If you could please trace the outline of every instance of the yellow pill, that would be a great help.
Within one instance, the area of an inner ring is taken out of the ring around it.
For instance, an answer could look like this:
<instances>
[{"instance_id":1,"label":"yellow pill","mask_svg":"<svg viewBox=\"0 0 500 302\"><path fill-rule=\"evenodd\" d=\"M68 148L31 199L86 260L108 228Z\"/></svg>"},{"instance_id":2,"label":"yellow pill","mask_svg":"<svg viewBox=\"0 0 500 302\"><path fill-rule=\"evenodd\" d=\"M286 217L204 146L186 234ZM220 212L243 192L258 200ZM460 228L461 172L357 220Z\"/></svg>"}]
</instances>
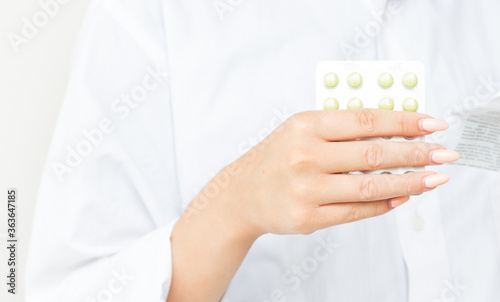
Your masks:
<instances>
[{"instance_id":1,"label":"yellow pill","mask_svg":"<svg viewBox=\"0 0 500 302\"><path fill-rule=\"evenodd\" d=\"M379 76L378 81L379 85L384 88L388 88L392 86L393 84L393 76L389 73L385 72L387 73L383 73Z\"/></svg>"},{"instance_id":2,"label":"yellow pill","mask_svg":"<svg viewBox=\"0 0 500 302\"><path fill-rule=\"evenodd\" d=\"M402 105L404 111L409 111L413 112L417 111L418 107L418 103L417 100L411 97L410 97L406 99L405 99Z\"/></svg>"},{"instance_id":3,"label":"yellow pill","mask_svg":"<svg viewBox=\"0 0 500 302\"><path fill-rule=\"evenodd\" d=\"M349 100L347 106L348 109L356 109L363 108L363 104L361 100L362 99L357 98L353 98Z\"/></svg>"},{"instance_id":4,"label":"yellow pill","mask_svg":"<svg viewBox=\"0 0 500 302\"><path fill-rule=\"evenodd\" d=\"M324 109L327 110L338 110L339 108L339 104L338 100L332 97L333 98L329 98L325 99L324 104Z\"/></svg>"},{"instance_id":5,"label":"yellow pill","mask_svg":"<svg viewBox=\"0 0 500 302\"><path fill-rule=\"evenodd\" d=\"M394 106L394 101L390 98L389 97L385 97L379 101L379 108L382 109L393 110Z\"/></svg>"},{"instance_id":6,"label":"yellow pill","mask_svg":"<svg viewBox=\"0 0 500 302\"><path fill-rule=\"evenodd\" d=\"M327 73L324 77L324 84L328 87L332 88L337 86L339 82L339 80L338 76L334 73Z\"/></svg>"},{"instance_id":7,"label":"yellow pill","mask_svg":"<svg viewBox=\"0 0 500 302\"><path fill-rule=\"evenodd\" d=\"M410 72L410 73L405 74L403 77L403 85L408 88L413 88L417 85L418 81L418 77L413 73Z\"/></svg>"},{"instance_id":8,"label":"yellow pill","mask_svg":"<svg viewBox=\"0 0 500 302\"><path fill-rule=\"evenodd\" d=\"M361 86L363 81L361 74L360 74L356 72L352 73L348 76L347 81L348 85L353 88L357 88Z\"/></svg>"}]
</instances>

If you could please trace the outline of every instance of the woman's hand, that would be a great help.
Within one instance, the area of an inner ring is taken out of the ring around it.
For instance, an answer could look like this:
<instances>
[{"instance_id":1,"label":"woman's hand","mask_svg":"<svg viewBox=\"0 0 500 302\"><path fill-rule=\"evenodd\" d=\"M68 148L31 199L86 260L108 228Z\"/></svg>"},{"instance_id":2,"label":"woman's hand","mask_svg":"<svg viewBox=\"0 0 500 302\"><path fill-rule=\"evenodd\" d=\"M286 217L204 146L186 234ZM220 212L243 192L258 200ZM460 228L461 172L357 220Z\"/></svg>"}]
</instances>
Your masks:
<instances>
[{"instance_id":1,"label":"woman's hand","mask_svg":"<svg viewBox=\"0 0 500 302\"><path fill-rule=\"evenodd\" d=\"M436 144L412 142L370 141L352 141L359 138L397 136L420 136L448 128L446 123L422 114L381 110L360 109L362 110L320 111L304 112L294 115L264 140L231 165L233 172L228 186L221 191L220 202L237 220L258 235L266 233L283 234L308 234L320 229L383 214L408 200L410 195L420 194L448 181L449 176L430 172L410 173L401 175L379 174L349 175L342 172L383 169L388 168L432 165L453 161L459 158L457 153Z\"/></svg>"},{"instance_id":2,"label":"woman's hand","mask_svg":"<svg viewBox=\"0 0 500 302\"><path fill-rule=\"evenodd\" d=\"M171 237L173 254L173 277L167 302L188 301L195 302L219 301L232 278L255 240L264 233L285 234L307 234L323 228L383 214L407 201L409 195L418 194L432 189L446 182L450 177L432 172L412 173L401 175L376 174L368 175L350 175L343 172L400 167L431 165L448 162L458 159L458 154L435 144L381 141L354 141L359 138L397 136L419 136L446 129L448 125L423 114L377 110L362 109L356 110L302 112L295 115L281 125L264 140L237 160L220 171L203 189L188 206L175 226Z\"/></svg>"}]
</instances>

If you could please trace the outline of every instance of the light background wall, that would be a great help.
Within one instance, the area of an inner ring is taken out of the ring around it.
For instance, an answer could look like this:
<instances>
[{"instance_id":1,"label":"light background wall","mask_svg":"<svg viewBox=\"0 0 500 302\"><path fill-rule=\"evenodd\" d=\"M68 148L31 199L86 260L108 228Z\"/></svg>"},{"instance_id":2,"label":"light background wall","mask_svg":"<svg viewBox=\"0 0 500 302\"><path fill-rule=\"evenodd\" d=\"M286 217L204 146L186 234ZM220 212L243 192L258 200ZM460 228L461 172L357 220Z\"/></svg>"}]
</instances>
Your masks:
<instances>
[{"instance_id":1,"label":"light background wall","mask_svg":"<svg viewBox=\"0 0 500 302\"><path fill-rule=\"evenodd\" d=\"M39 28L38 33L25 44L20 45L19 52L15 51L8 39L8 33L22 34L23 18L30 20L41 10L40 2L49 2L55 0L0 0L0 238L0 301L11 302L24 301L24 272L34 208L40 179L55 123L67 86L71 55L77 35L90 0L59 0L68 4L59 5L59 11L50 18L45 26ZM18 244L18 293L15 297L7 293L6 283L7 267L6 233L7 215L7 189L13 187L18 190L18 226L17 230Z\"/></svg>"}]
</instances>

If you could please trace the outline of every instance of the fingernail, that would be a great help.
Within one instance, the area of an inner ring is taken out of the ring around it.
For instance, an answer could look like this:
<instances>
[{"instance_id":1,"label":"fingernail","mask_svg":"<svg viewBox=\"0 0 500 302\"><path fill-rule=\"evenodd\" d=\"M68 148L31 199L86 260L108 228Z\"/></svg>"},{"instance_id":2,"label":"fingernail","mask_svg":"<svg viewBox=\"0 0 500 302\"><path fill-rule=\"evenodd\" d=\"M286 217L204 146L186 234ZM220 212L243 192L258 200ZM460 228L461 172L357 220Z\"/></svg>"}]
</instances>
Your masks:
<instances>
[{"instance_id":1,"label":"fingernail","mask_svg":"<svg viewBox=\"0 0 500 302\"><path fill-rule=\"evenodd\" d=\"M426 118L424 119L420 119L419 122L419 128L423 131L429 132L442 131L448 129L449 126L447 122L438 119Z\"/></svg>"},{"instance_id":2,"label":"fingernail","mask_svg":"<svg viewBox=\"0 0 500 302\"><path fill-rule=\"evenodd\" d=\"M401 196L403 197L398 197L390 199L389 202L389 207L391 208L395 208L401 205L410 199L410 197L406 196Z\"/></svg>"},{"instance_id":3,"label":"fingernail","mask_svg":"<svg viewBox=\"0 0 500 302\"><path fill-rule=\"evenodd\" d=\"M425 177L423 180L423 187L426 189L432 189L449 181L450 177L446 174L436 174Z\"/></svg>"},{"instance_id":4,"label":"fingernail","mask_svg":"<svg viewBox=\"0 0 500 302\"><path fill-rule=\"evenodd\" d=\"M437 163L449 163L457 160L460 158L460 154L457 152L453 150L444 149L440 149L438 150L434 150L430 152L429 157L430 162Z\"/></svg>"}]
</instances>

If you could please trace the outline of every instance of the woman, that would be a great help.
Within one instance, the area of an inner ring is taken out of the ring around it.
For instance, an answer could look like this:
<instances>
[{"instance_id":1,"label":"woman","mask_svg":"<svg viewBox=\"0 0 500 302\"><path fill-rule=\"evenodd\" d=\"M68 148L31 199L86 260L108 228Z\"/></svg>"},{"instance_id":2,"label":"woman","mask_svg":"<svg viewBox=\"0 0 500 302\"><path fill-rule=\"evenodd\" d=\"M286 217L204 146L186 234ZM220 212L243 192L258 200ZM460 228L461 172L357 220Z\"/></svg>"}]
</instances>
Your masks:
<instances>
[{"instance_id":1,"label":"woman","mask_svg":"<svg viewBox=\"0 0 500 302\"><path fill-rule=\"evenodd\" d=\"M129 1L97 0L92 5L76 48L70 84L60 116L42 183L29 260L28 301L294 301L455 301L494 301L499 298L500 264L498 221L499 209L494 207L500 193L495 184L500 178L497 172L465 166L438 166L456 160L458 155L429 139L427 144L398 144L349 141L368 136L425 136L447 128L447 122L435 119L474 92L482 77L500 78L498 23L499 2L487 1L464 2L406 1L188 1ZM427 115L373 110L314 111L315 64L324 60L419 60L427 67ZM429 166L425 172L396 175L348 175L341 172L410 165ZM448 180L450 174L454 180L448 185L433 191Z\"/></svg>"}]
</instances>

